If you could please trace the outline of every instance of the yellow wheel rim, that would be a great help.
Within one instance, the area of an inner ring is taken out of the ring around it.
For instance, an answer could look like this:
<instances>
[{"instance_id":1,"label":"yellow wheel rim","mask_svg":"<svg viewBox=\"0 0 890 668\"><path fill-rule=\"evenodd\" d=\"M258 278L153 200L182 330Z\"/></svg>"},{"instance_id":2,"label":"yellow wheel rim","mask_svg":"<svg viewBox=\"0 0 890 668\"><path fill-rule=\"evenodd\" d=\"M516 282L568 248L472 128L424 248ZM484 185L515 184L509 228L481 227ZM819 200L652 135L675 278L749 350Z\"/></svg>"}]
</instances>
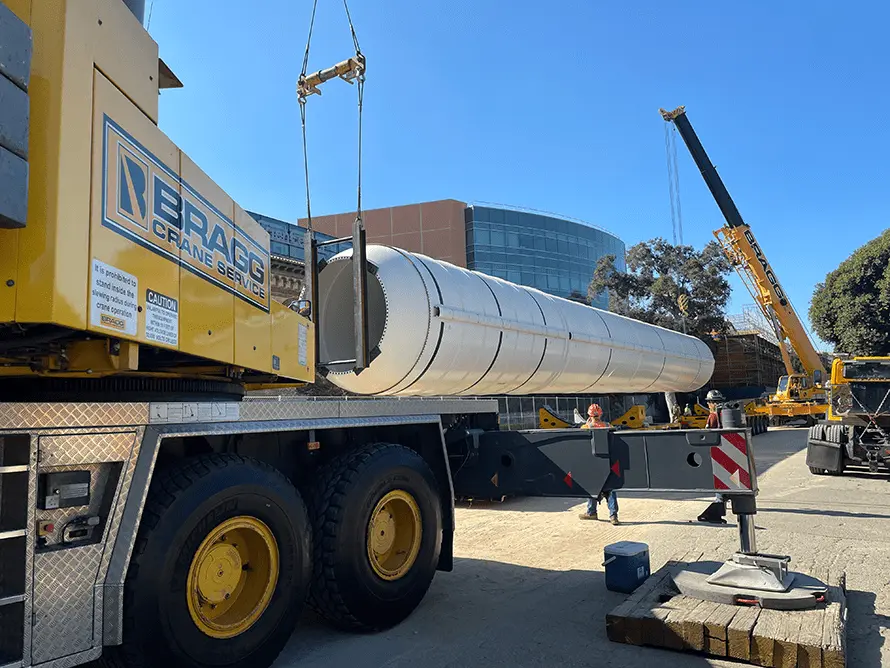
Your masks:
<instances>
[{"instance_id":1,"label":"yellow wheel rim","mask_svg":"<svg viewBox=\"0 0 890 668\"><path fill-rule=\"evenodd\" d=\"M245 632L260 618L267 608L278 581L279 571L279 551L274 535L265 523L253 517L239 516L225 521L210 532L198 548L192 561L187 578L187 601L192 620L203 633L213 638L222 639L230 638Z\"/></svg>"},{"instance_id":2,"label":"yellow wheel rim","mask_svg":"<svg viewBox=\"0 0 890 668\"><path fill-rule=\"evenodd\" d=\"M368 556L374 572L382 579L392 581L401 578L412 568L419 552L422 534L422 524L419 508L413 496L402 490L393 490L380 499L373 511L368 525L367 548Z\"/></svg>"}]
</instances>

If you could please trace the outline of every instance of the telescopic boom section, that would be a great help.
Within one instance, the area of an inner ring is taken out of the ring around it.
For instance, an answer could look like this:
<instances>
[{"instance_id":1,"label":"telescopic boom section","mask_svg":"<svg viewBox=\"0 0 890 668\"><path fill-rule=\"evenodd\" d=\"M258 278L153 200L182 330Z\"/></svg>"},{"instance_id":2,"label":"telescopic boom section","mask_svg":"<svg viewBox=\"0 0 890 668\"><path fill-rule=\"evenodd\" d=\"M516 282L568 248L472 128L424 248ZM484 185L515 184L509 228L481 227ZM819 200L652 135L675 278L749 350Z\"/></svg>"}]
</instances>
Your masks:
<instances>
[{"instance_id":1,"label":"telescopic boom section","mask_svg":"<svg viewBox=\"0 0 890 668\"><path fill-rule=\"evenodd\" d=\"M715 235L745 284L770 322L778 322L780 331L776 332L780 339L788 339L809 376L818 370L824 377L825 371L822 361L759 244L745 222L687 118L684 105L672 111L659 110L666 122L672 122L680 134L726 221L726 226L716 231ZM786 367L791 366L786 357Z\"/></svg>"},{"instance_id":2,"label":"telescopic boom section","mask_svg":"<svg viewBox=\"0 0 890 668\"><path fill-rule=\"evenodd\" d=\"M735 204L686 116L684 106L681 106L670 112L663 109L659 110L665 120L674 124L691 154L707 185L726 220L729 227L738 227L745 224Z\"/></svg>"}]
</instances>

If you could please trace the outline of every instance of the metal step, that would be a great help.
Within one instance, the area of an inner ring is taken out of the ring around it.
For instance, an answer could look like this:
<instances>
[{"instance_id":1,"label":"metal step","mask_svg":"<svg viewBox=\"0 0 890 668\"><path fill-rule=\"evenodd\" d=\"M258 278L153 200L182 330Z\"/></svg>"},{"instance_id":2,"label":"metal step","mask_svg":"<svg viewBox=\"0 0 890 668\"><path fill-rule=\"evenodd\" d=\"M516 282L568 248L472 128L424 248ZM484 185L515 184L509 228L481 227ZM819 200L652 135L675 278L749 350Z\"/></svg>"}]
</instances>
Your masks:
<instances>
[{"instance_id":1,"label":"metal step","mask_svg":"<svg viewBox=\"0 0 890 668\"><path fill-rule=\"evenodd\" d=\"M24 594L19 595L14 595L0 598L0 607L4 606L23 602L26 599Z\"/></svg>"},{"instance_id":2,"label":"metal step","mask_svg":"<svg viewBox=\"0 0 890 668\"><path fill-rule=\"evenodd\" d=\"M0 466L0 474L19 473L24 472L28 472L30 468L27 464L26 465Z\"/></svg>"}]
</instances>

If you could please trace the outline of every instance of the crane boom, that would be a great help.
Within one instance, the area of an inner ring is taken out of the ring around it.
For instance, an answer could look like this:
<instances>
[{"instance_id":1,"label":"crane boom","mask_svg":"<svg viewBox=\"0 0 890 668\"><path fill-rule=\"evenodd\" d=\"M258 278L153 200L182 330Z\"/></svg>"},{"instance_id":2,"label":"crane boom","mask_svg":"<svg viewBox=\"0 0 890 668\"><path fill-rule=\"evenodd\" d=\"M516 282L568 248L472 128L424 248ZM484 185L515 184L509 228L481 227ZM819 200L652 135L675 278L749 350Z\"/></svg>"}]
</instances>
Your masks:
<instances>
[{"instance_id":1,"label":"crane boom","mask_svg":"<svg viewBox=\"0 0 890 668\"><path fill-rule=\"evenodd\" d=\"M681 106L672 111L660 110L664 120L673 123L687 147L706 184L711 192L726 221L726 225L714 233L730 260L768 320L776 327L780 343L787 339L800 359L807 375L825 375L824 366L802 323L752 231L744 221L729 193L702 145L686 115L685 107ZM783 357L789 375L793 373L787 353L783 350Z\"/></svg>"}]
</instances>

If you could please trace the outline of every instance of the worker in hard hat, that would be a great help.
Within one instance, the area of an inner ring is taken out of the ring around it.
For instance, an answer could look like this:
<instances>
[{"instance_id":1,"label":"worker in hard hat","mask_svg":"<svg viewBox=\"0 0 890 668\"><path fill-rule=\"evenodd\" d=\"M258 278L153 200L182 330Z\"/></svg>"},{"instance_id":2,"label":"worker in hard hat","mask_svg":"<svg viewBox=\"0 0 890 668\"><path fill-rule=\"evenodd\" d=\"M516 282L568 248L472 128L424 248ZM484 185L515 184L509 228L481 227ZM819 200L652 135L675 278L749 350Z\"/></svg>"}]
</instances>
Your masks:
<instances>
[{"instance_id":1,"label":"worker in hard hat","mask_svg":"<svg viewBox=\"0 0 890 668\"><path fill-rule=\"evenodd\" d=\"M582 428L603 428L612 426L609 423L602 420L603 412L599 404L593 403L588 408L588 418Z\"/></svg>"},{"instance_id":2,"label":"worker in hard hat","mask_svg":"<svg viewBox=\"0 0 890 668\"><path fill-rule=\"evenodd\" d=\"M717 493L714 500L697 519L701 522L716 524L726 524L726 504L724 496L720 493ZM707 429L716 429L721 427L721 422L719 412L719 407L722 402L725 402L725 397L717 390L710 390L707 395L706 399L709 410L706 426Z\"/></svg>"},{"instance_id":3,"label":"worker in hard hat","mask_svg":"<svg viewBox=\"0 0 890 668\"><path fill-rule=\"evenodd\" d=\"M602 420L603 414L602 408L596 403L589 405L588 412L588 420L582 425L581 429L602 428L606 428L611 426L609 423ZM606 500L610 518L610 522L614 525L619 525L618 510L619 510L617 496L614 491L610 490L604 495ZM586 511L580 515L580 519L591 520L598 520L597 506L604 496L602 496L596 498L590 497L587 501L587 507Z\"/></svg>"}]
</instances>

